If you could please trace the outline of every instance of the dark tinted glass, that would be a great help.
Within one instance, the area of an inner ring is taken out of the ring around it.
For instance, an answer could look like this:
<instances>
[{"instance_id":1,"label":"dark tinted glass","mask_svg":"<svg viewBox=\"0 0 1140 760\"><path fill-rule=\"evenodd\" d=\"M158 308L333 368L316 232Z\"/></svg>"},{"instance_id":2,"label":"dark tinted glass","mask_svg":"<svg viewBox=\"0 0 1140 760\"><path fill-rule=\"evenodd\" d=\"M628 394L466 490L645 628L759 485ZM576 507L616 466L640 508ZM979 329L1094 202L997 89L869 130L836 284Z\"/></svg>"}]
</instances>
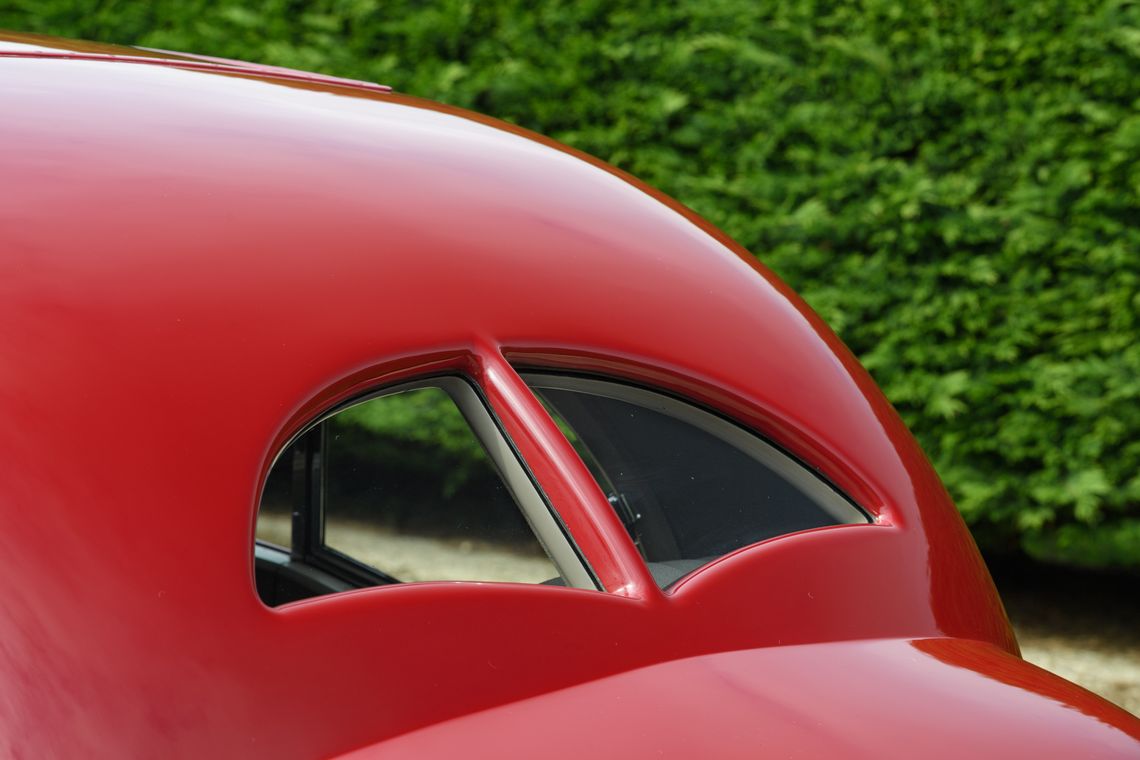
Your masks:
<instances>
[{"instance_id":1,"label":"dark tinted glass","mask_svg":"<svg viewBox=\"0 0 1140 760\"><path fill-rule=\"evenodd\" d=\"M866 521L863 514L816 476L766 442L730 422L666 396L602 381L532 376L528 379L569 436L658 578L668 582L718 556L771 537L822 526Z\"/></svg>"}]
</instances>

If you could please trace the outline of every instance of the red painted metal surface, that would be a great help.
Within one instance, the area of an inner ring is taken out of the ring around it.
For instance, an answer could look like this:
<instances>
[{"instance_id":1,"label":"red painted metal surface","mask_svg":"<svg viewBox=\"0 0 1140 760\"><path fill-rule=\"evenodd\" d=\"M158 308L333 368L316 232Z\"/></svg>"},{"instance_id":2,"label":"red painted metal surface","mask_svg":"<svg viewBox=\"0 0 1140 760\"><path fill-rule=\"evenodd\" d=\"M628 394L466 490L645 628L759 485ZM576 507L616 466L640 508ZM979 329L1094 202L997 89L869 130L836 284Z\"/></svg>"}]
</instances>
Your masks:
<instances>
[{"instance_id":1,"label":"red painted metal surface","mask_svg":"<svg viewBox=\"0 0 1140 760\"><path fill-rule=\"evenodd\" d=\"M577 759L582 757L739 758L774 757L845 758L923 757L929 759L1135 757L1135 726L1130 738L1124 712L1102 721L1099 701L1074 685L981 642L929 639L830 643L720 653L654 665L441 723L347 755L351 759L446 757L458 746L470 758L533 757ZM1018 674L1012 683L1001 676L1006 671ZM1047 725L1048 741L1043 741L1042 730Z\"/></svg>"},{"instance_id":2,"label":"red painted metal surface","mask_svg":"<svg viewBox=\"0 0 1140 760\"><path fill-rule=\"evenodd\" d=\"M937 477L898 417L849 353L799 298L745 252L684 209L610 167L507 124L415 98L255 70L118 61L130 51L39 39L42 56L0 56L0 404L6 424L0 428L0 576L0 752L7 754L317 757L354 750L451 753L496 740L529 715L560 731L596 718L600 701L616 711L580 737L580 746L650 754L624 728L660 726L709 755L731 755L749 740L773 754L888 754L893 746L948 757L930 721L971 722L979 742L945 746L1009 755L1003 727L1040 720L1037 734L1017 733L1037 753L1087 742L1104 756L1136 754L1137 722L1117 708L1022 663L988 573ZM253 589L251 545L261 481L281 444L321 411L368 388L442 368L475 378L608 592L504 584L438 583L368 589L269 610ZM663 593L652 582L597 486L515 373L519 367L559 367L629 379L685 395L745 421L820 470L877 517L874 524L807 531L736 551ZM744 718L775 728L789 709L819 729L790 724L761 737ZM718 668L739 673L755 692L716 685ZM696 709L702 695L725 710ZM666 688L688 694L670 703Z\"/></svg>"}]
</instances>

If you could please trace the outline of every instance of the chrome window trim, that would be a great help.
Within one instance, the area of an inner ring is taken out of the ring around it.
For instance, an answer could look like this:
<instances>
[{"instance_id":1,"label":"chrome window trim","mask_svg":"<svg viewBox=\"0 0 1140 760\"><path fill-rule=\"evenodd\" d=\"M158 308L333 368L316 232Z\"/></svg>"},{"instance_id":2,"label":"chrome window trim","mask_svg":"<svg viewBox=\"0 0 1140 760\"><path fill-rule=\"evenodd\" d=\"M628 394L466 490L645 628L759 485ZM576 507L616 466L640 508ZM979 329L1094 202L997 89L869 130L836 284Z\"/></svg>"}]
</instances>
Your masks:
<instances>
[{"instance_id":1,"label":"chrome window trim","mask_svg":"<svg viewBox=\"0 0 1140 760\"><path fill-rule=\"evenodd\" d=\"M534 533L569 587L599 591L590 572L584 565L544 498L540 494L503 432L492 417L486 405L469 382L455 376L439 377L427 384L436 384L452 398L498 471Z\"/></svg>"}]
</instances>

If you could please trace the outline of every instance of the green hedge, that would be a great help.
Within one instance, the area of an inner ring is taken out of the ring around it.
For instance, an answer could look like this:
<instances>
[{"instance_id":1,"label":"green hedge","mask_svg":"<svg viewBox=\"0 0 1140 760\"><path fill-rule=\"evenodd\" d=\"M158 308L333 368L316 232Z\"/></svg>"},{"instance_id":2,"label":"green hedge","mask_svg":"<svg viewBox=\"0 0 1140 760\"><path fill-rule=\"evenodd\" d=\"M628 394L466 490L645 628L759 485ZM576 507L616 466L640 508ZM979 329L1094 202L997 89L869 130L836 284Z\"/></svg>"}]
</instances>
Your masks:
<instances>
[{"instance_id":1,"label":"green hedge","mask_svg":"<svg viewBox=\"0 0 1140 760\"><path fill-rule=\"evenodd\" d=\"M504 117L604 158L658 186L722 227L798 289L860 356L923 443L983 544L1076 564L1140 566L1140 7L1135 1L998 0L826 2L822 0L687 0L669 3L365 0L85 2L81 0L26 0L0 8L0 26L256 60L390 83L398 89Z\"/></svg>"}]
</instances>

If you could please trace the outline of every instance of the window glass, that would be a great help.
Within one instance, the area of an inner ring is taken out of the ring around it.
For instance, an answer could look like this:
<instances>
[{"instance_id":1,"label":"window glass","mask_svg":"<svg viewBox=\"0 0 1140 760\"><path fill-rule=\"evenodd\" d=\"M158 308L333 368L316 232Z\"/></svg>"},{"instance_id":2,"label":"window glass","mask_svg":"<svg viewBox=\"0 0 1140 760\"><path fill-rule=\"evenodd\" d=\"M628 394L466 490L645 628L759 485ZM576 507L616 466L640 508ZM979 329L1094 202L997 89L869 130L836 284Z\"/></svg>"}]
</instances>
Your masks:
<instances>
[{"instance_id":1,"label":"window glass","mask_svg":"<svg viewBox=\"0 0 1140 760\"><path fill-rule=\"evenodd\" d=\"M661 394L612 382L534 374L526 378L568 437L599 484L662 587L694 569L733 550L772 537L816 527L868 521L862 512L808 469L749 431L709 412Z\"/></svg>"},{"instance_id":2,"label":"window glass","mask_svg":"<svg viewBox=\"0 0 1140 760\"><path fill-rule=\"evenodd\" d=\"M291 542L293 499L293 474L292 470L293 460L292 451L288 451L280 457L271 470L263 491L258 517L256 535L257 540L288 548Z\"/></svg>"},{"instance_id":3,"label":"window glass","mask_svg":"<svg viewBox=\"0 0 1140 760\"><path fill-rule=\"evenodd\" d=\"M487 455L450 397L438 387L424 387L378 397L353 407L327 421L323 448L325 473L324 544L402 581L471 580L540 582L558 575Z\"/></svg>"},{"instance_id":4,"label":"window glass","mask_svg":"<svg viewBox=\"0 0 1140 760\"><path fill-rule=\"evenodd\" d=\"M563 581L532 524L545 531L566 563L573 552L470 384L457 378L442 378L394 389L345 408L320 422L283 451L267 478L257 522L255 562L259 592L266 603L275 604L346 589L393 582L463 580L539 583ZM588 578L573 585L593 587ZM527 509L519 509L520 492Z\"/></svg>"}]
</instances>

